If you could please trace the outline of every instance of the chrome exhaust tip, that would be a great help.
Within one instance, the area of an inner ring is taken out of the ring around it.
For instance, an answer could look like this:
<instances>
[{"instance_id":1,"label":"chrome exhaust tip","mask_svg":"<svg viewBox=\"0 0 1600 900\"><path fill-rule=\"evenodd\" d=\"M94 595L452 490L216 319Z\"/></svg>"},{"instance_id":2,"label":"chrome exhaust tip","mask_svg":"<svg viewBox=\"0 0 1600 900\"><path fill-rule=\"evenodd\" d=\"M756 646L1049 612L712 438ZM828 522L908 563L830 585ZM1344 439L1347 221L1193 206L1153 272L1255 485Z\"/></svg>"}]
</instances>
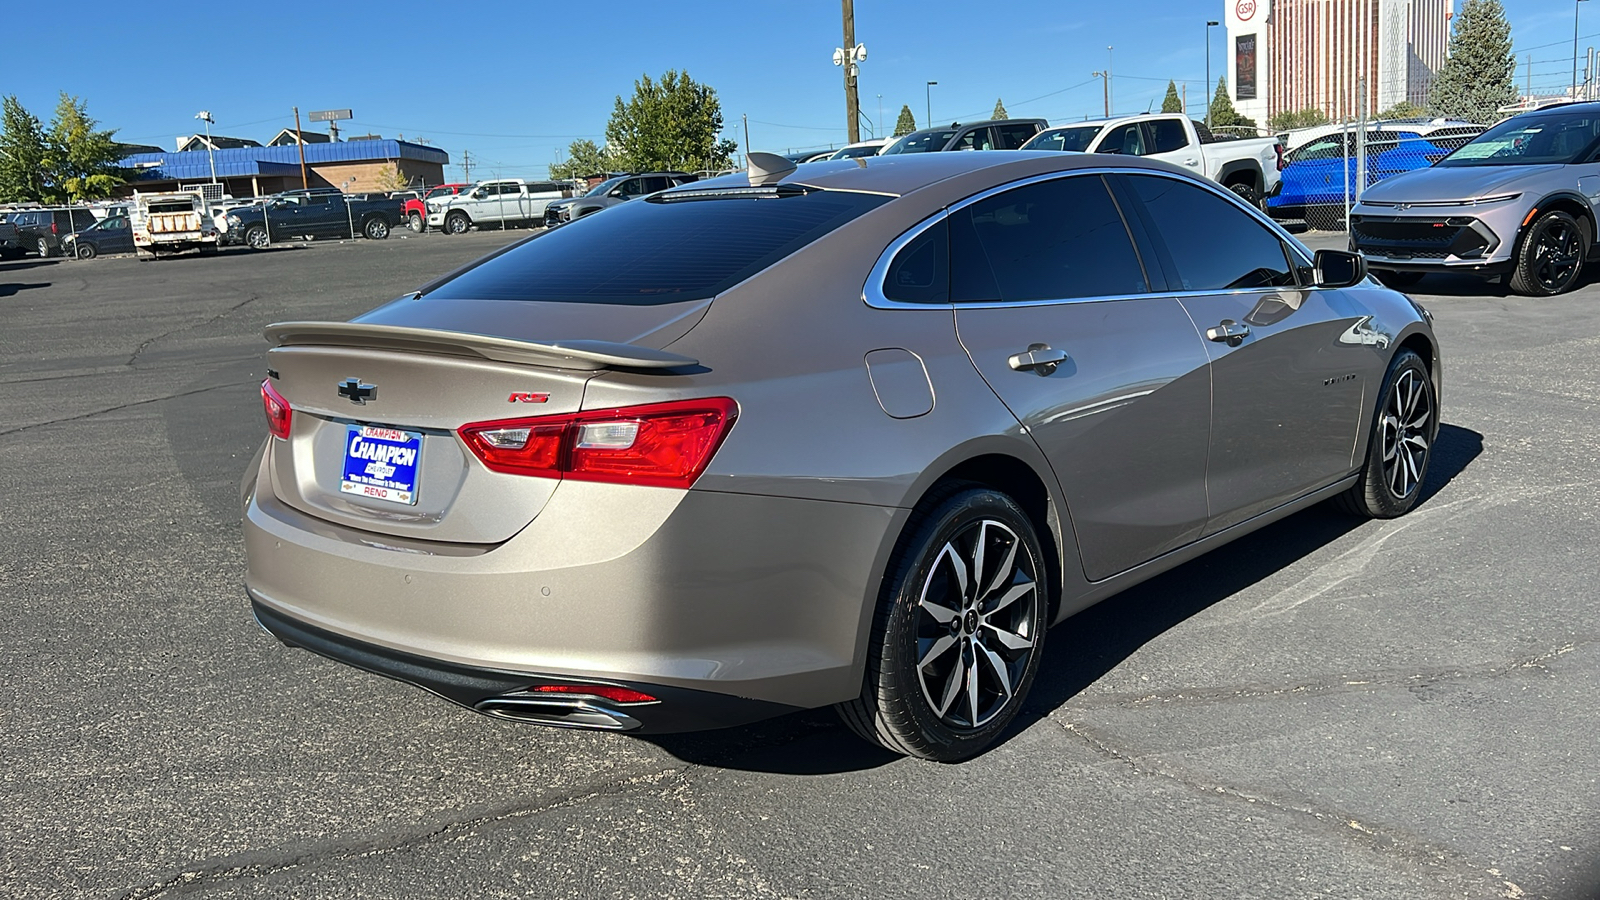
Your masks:
<instances>
[{"instance_id":1,"label":"chrome exhaust tip","mask_svg":"<svg viewBox=\"0 0 1600 900\"><path fill-rule=\"evenodd\" d=\"M632 731L642 726L640 721L606 704L598 698L582 696L564 697L517 694L495 696L483 700L474 705L475 710L490 716L557 727L612 731Z\"/></svg>"}]
</instances>

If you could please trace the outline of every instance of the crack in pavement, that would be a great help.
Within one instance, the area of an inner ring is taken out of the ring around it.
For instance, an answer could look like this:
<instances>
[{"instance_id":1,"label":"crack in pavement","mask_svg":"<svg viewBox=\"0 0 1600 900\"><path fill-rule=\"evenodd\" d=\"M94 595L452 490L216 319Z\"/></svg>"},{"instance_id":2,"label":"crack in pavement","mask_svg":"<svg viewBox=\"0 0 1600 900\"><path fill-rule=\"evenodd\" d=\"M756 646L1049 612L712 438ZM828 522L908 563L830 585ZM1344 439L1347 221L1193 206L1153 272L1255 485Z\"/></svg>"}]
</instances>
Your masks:
<instances>
[{"instance_id":1,"label":"crack in pavement","mask_svg":"<svg viewBox=\"0 0 1600 900\"><path fill-rule=\"evenodd\" d=\"M1506 880L1495 867L1474 863L1454 849L1433 844L1419 836L1400 829L1372 823L1342 811L1323 810L1266 793L1229 785L1171 765L1148 765L1130 752L1118 749L1105 735L1082 723L1054 720L1058 726L1082 741L1103 758L1122 764L1137 775L1164 779L1203 797L1220 798L1260 810L1264 809L1342 838L1381 856L1394 857L1420 866L1455 882L1454 891L1463 896L1481 895L1487 880L1495 892L1520 893L1522 889Z\"/></svg>"},{"instance_id":2,"label":"crack in pavement","mask_svg":"<svg viewBox=\"0 0 1600 900\"><path fill-rule=\"evenodd\" d=\"M1581 648L1600 643L1600 636L1572 642L1528 657L1523 657L1477 669L1442 667L1434 669L1395 671L1363 675L1337 675L1281 686L1197 687L1137 694L1109 694L1099 698L1075 701L1061 708L1088 710L1114 708L1134 708L1145 705L1185 702L1205 704L1283 696L1319 696L1338 693L1355 693L1383 687L1423 687L1444 682L1498 678L1535 671L1548 671L1546 662Z\"/></svg>"},{"instance_id":3,"label":"crack in pavement","mask_svg":"<svg viewBox=\"0 0 1600 900\"><path fill-rule=\"evenodd\" d=\"M244 878L260 878L299 867L397 852L405 849L464 836L476 829L496 826L559 809L572 807L595 799L621 795L638 785L669 786L674 781L686 781L693 766L689 764L658 770L591 789L583 793L560 797L530 806L504 805L469 818L449 820L435 825L399 829L364 839L336 839L313 842L298 849L273 848L239 853L192 865L157 882L127 889L117 895L118 900L154 900L206 890L216 882Z\"/></svg>"},{"instance_id":4,"label":"crack in pavement","mask_svg":"<svg viewBox=\"0 0 1600 900\"><path fill-rule=\"evenodd\" d=\"M253 381L224 383L149 399L136 401L112 407L71 416L34 423L0 431L0 438L41 427L75 421L143 405L200 394L220 389L253 384Z\"/></svg>"},{"instance_id":5,"label":"crack in pavement","mask_svg":"<svg viewBox=\"0 0 1600 900\"><path fill-rule=\"evenodd\" d=\"M248 298L221 312L203 321L184 326L147 339L138 346L124 365L131 369L140 355L151 345L164 339L183 332L203 327L216 322L226 317L232 313L259 299L259 295L252 295Z\"/></svg>"},{"instance_id":6,"label":"crack in pavement","mask_svg":"<svg viewBox=\"0 0 1600 900\"><path fill-rule=\"evenodd\" d=\"M86 368L33 376L28 375L8 376L0 375L0 385L26 384L119 374L136 371L142 374L150 374L182 369L193 369L193 363L185 363L169 366L155 366L136 370L125 364L121 364ZM218 365L261 360L261 353L251 353L247 355L206 360L211 364Z\"/></svg>"}]
</instances>

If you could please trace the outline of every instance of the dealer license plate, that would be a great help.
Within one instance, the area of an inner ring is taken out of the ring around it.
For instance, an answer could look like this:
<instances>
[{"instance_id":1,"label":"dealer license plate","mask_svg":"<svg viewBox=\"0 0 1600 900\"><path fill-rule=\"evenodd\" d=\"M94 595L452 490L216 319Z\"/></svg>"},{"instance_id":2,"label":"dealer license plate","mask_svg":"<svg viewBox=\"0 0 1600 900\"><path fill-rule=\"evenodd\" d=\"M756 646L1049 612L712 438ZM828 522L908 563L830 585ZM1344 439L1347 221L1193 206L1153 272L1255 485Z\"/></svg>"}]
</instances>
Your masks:
<instances>
[{"instance_id":1,"label":"dealer license plate","mask_svg":"<svg viewBox=\"0 0 1600 900\"><path fill-rule=\"evenodd\" d=\"M417 477L422 437L420 433L374 426L348 425L343 472L340 488L342 492L390 502L412 505L416 503Z\"/></svg>"}]
</instances>

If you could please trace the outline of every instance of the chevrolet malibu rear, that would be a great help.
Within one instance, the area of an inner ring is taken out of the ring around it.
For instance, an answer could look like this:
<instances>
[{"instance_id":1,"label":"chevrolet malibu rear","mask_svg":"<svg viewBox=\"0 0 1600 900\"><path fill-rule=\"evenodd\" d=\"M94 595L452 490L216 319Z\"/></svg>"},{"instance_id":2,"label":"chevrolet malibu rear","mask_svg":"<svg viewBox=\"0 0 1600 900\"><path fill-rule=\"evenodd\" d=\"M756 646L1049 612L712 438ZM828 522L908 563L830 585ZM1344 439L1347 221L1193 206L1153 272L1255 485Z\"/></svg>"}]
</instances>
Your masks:
<instances>
[{"instance_id":1,"label":"chevrolet malibu rear","mask_svg":"<svg viewBox=\"0 0 1600 900\"><path fill-rule=\"evenodd\" d=\"M1438 424L1439 355L1422 309L1372 282L1355 254L1307 250L1222 186L1163 162L1085 154L980 152L900 155L795 165L754 153L750 172L672 189L537 235L349 321L272 324L262 404L271 434L243 483L248 589L258 621L286 643L420 686L487 715L547 725L646 733L720 727L831 704L860 736L901 753L951 762L973 756L1006 732L1035 679L1048 626L1117 591L1324 498L1367 516L1399 516L1418 502Z\"/></svg>"}]
</instances>

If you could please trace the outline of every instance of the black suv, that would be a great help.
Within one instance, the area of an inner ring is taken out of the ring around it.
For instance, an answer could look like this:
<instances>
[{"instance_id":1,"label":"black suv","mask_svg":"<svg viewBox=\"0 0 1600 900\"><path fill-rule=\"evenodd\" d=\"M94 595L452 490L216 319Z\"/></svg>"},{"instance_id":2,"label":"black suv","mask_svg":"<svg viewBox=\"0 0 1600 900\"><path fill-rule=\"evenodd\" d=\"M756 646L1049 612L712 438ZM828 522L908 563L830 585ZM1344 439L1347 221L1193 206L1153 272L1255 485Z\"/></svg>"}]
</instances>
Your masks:
<instances>
[{"instance_id":1,"label":"black suv","mask_svg":"<svg viewBox=\"0 0 1600 900\"><path fill-rule=\"evenodd\" d=\"M7 214L7 221L16 227L20 244L25 250L36 253L42 257L60 256L63 237L88 228L97 221L88 208L84 207L15 210Z\"/></svg>"},{"instance_id":2,"label":"black suv","mask_svg":"<svg viewBox=\"0 0 1600 900\"><path fill-rule=\"evenodd\" d=\"M546 207L544 223L547 227L553 227L635 198L696 181L699 176L680 172L656 172L618 176L602 182L579 197L550 202Z\"/></svg>"},{"instance_id":3,"label":"black suv","mask_svg":"<svg viewBox=\"0 0 1600 900\"><path fill-rule=\"evenodd\" d=\"M931 128L917 131L895 140L881 151L881 156L909 153L972 150L1015 150L1049 125L1045 119L1033 118L1023 119L987 120L965 124L953 123L949 128Z\"/></svg>"}]
</instances>

